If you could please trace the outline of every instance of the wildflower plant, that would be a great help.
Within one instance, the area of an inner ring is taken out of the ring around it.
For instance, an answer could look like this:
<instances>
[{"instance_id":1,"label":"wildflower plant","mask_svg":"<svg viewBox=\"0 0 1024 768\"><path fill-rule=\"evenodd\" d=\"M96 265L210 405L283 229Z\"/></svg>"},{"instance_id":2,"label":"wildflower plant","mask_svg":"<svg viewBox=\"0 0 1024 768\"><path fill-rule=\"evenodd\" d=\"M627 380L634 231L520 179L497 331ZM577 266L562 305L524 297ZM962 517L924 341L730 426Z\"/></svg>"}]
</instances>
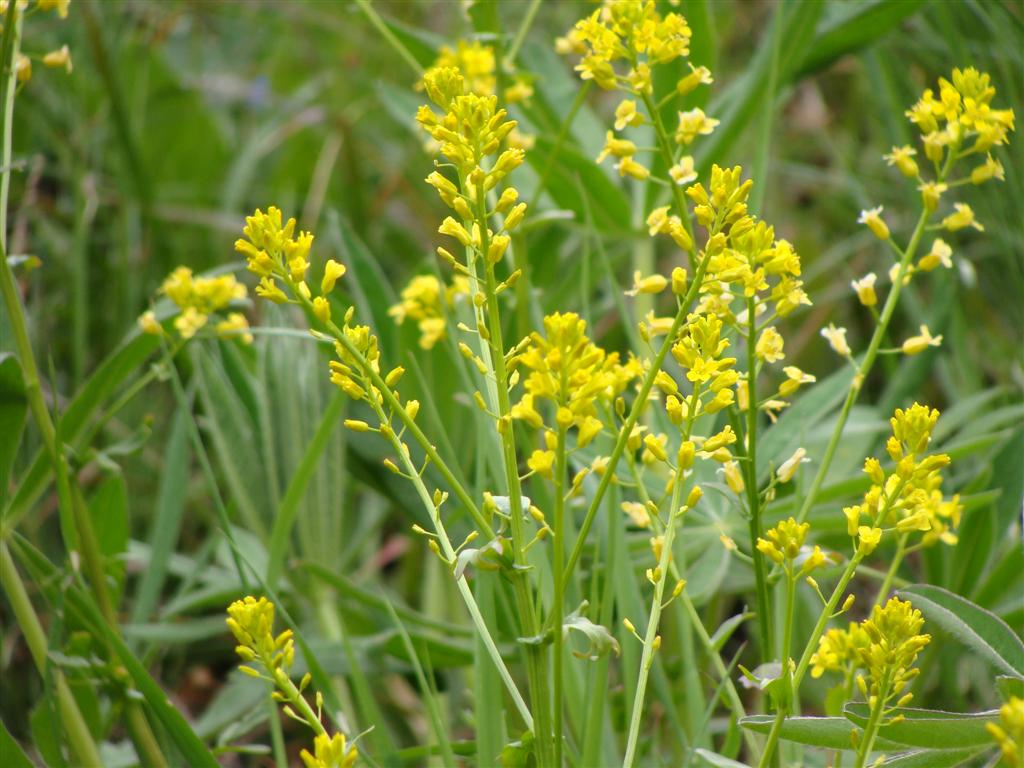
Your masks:
<instances>
[{"instance_id":1,"label":"wildflower plant","mask_svg":"<svg viewBox=\"0 0 1024 768\"><path fill-rule=\"evenodd\" d=\"M417 110L392 94L387 103L416 131L432 262L395 290L386 285L394 264L374 265L352 232L325 236L314 192L298 219L272 204L247 215L233 244L246 269L201 272L183 264L168 272L113 370L159 352L159 360L90 426L82 410L109 393L102 379L60 414L45 400L5 240L11 141L4 143L2 290L20 359L17 375L43 444L8 505L1 477L3 586L39 671L52 684L72 760L99 765L100 752L67 681L89 667L112 697L141 765L216 765L215 752L180 715L139 660L161 584L148 584L124 628L117 603L126 576L108 563L136 556L110 550L110 496L83 492L94 463L107 469L129 447L89 445L118 410L151 382L170 381L178 412L168 452L183 487L191 450L215 515L216 536L190 570L165 556L154 568L184 581L160 622L223 599L241 675L260 682L259 699L241 724L268 729L277 765L289 761L279 713L303 725L299 758L307 768L409 764L538 766L657 765L950 765L979 758L1021 764L1024 643L999 617L974 603L1020 560L1010 553L968 597L904 578L912 572L949 586L946 561L985 560L978 518L997 497L970 458L974 443L948 439L971 416L956 402L940 417L941 399L893 386L875 407L858 401L875 390L876 369L925 363L960 331L914 318L910 334L895 323L901 298L946 277L967 238L988 238L988 210L971 208L972 188L1006 181L1005 151L1015 127L989 76L973 67L955 69L905 111L916 140L893 148L876 164L913 194L915 224L893 202L848 212L848 229L871 247L870 269L838 280L861 319L847 329L821 307L814 242L786 217L761 218L768 171L763 156L747 169L727 161L742 94L713 102L706 15L655 0L607 0L547 44L566 57L576 100L564 111L550 97L551 71L527 71L523 45L542 3L527 6L520 31L506 35L496 6L467 10L478 34L433 46L381 18L368 0L352 6L410 65ZM948 636L998 671L997 691L974 692L991 709L974 715L927 708ZM57 566L15 529L50 467L69 564ZM20 51L23 13L69 10L67 2L2 3L7 117L31 71ZM31 573L48 602L70 605L70 645L89 635L91 657L50 648L18 569ZM316 429L275 451L274 432L284 415L317 414ZM366 587L404 567L429 599L408 606L400 589ZM315 351L266 387L277 349L295 342ZM587 152L566 153L574 122L592 96ZM795 65L775 48L765 113ZM603 263L605 287L574 293L594 254ZM605 227L604 195L622 201L623 219ZM316 504L339 525L317 528L302 517ZM344 490L333 499L316 467L322 460ZM781 35L798 11L779 8L772 35ZM41 58L72 71L66 46ZM925 739L938 722L950 730L936 747ZM384 525L382 501L408 516ZM160 533L172 517L162 488ZM253 511L265 487L270 515Z\"/></svg>"}]
</instances>

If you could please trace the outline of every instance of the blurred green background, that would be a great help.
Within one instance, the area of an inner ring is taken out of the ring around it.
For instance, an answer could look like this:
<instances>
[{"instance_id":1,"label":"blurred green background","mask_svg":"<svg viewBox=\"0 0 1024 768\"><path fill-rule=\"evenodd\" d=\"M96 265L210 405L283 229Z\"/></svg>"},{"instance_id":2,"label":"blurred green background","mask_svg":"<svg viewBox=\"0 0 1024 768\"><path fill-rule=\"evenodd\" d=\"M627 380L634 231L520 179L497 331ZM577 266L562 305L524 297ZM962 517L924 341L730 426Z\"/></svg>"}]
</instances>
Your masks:
<instances>
[{"instance_id":1,"label":"blurred green background","mask_svg":"<svg viewBox=\"0 0 1024 768\"><path fill-rule=\"evenodd\" d=\"M40 14L26 21L23 49L40 54L68 43L75 63L72 75L39 66L16 100L9 253L39 257L41 267L21 273L36 352L60 408L68 404L85 381L129 337L167 272L181 263L201 272L239 263L232 246L247 212L274 203L316 234L315 256L349 263L351 299L379 331L386 357L416 368L415 388L433 394L438 412L426 418L451 427L445 447L474 473L475 425L450 393L457 382L445 350L415 351L415 329L395 327L385 313L410 275L436 271L436 228L446 211L423 179L432 167L414 123L416 75L352 2L74 1L67 21ZM897 240L905 240L918 213L917 193L880 159L891 146L913 140L904 112L936 78L968 64L991 73L999 105L1022 109L1022 14L1019 2L777 3L720 1L680 5L695 32L692 59L715 73L703 107L723 125L696 149L702 170L714 162L764 168L763 214L800 252L813 305L787 323L787 361L824 378L839 365L817 330L829 322L847 326L855 350L866 344L873 321L854 300L849 282L871 270L885 276L892 257L856 220L859 209L883 204ZM974 499L965 519L985 528L970 544L913 559L904 575L958 587L1020 628L1024 613L1017 522L1024 456L1021 401L1024 313L1023 142L1016 133L1000 152L1007 180L962 191L987 231L953 234L954 267L913 281L899 307L891 335L895 345L925 322L944 346L914 358L881 360L850 423L854 444L829 478L838 486L877 443L891 409L915 398L953 413L943 439L961 450L952 485ZM95 440L79 440L78 468L91 498L120 499L110 552L126 565L124 610L129 637L179 705L198 719L202 736L230 741L267 717L251 695L218 696L234 660L222 626L222 608L238 593L202 475L170 385L156 380L94 428ZM617 99L593 91L575 119L538 200L532 196L580 83L552 45L592 4L542 3L515 63L533 78L534 97L511 110L537 142L516 186L540 216L527 232L533 292L515 308L515 330L524 332L547 310L586 311L603 345L626 349L612 285L625 286L644 242L645 193L593 164ZM371 653L399 645L371 596L379 583L426 615L450 617L439 586L443 576L409 534L411 493L380 469L380 446L333 431L298 507L293 557L312 566L290 580L291 595L323 648L336 648L345 622L358 630L357 656L375 673ZM253 556L261 559L285 491L326 408L341 412L314 347L282 336L260 336L252 349L205 341L178 362L231 514ZM373 5L422 65L429 64L438 47L474 35L506 44L528 10L528 3L380 2ZM40 684L4 613L2 721L24 739ZM970 680L970 665L943 665L937 651L927 663L926 684L949 709L991 703L991 694ZM413 744L423 725L404 678L396 674L375 694L398 744ZM62 559L55 501L46 493L35 500L20 532L55 560ZM747 577L721 576L710 588L711 616L728 616ZM776 105L766 98L772 29L783 12ZM436 664L464 665L470 641L464 629L450 645L431 645ZM252 325L300 327L292 316L261 303L252 307ZM38 444L29 430L14 476L23 476ZM660 243L650 257L668 274L677 255ZM116 380L121 392L148 369L138 361ZM831 418L822 413L805 426L823 441ZM0 349L12 347L5 317L0 323ZM394 673L396 662L385 653L380 669Z\"/></svg>"}]
</instances>

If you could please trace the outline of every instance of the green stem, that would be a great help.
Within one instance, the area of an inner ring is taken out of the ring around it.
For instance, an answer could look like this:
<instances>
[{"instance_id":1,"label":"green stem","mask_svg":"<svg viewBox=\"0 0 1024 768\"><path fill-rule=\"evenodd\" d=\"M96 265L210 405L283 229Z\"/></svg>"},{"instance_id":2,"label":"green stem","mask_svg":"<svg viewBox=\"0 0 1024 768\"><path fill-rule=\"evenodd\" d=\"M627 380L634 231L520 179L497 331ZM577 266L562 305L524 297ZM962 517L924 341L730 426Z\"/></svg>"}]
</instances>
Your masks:
<instances>
[{"instance_id":1,"label":"green stem","mask_svg":"<svg viewBox=\"0 0 1024 768\"><path fill-rule=\"evenodd\" d=\"M14 63L17 59L20 47L22 24L22 16L15 7L18 3L9 3L4 21L2 43L0 43L0 65L3 69L0 79L0 91L4 99L4 111L2 121L2 174L0 178L0 244L6 252L8 203L12 156L13 106L18 83L14 75Z\"/></svg>"},{"instance_id":2,"label":"green stem","mask_svg":"<svg viewBox=\"0 0 1024 768\"><path fill-rule=\"evenodd\" d=\"M13 274L7 260L5 238L0 238L0 293L3 297L18 355L24 373L26 393L29 407L55 471L65 518L73 521L74 530L62 532L76 537L81 548L84 568L89 578L90 585L107 623L114 633L121 633L117 618L107 587L102 557L92 525L91 518L79 491L71 481L61 443L43 395L40 378ZM125 705L128 728L143 764L165 767L166 761L138 703L126 698ZM10 127L13 108L13 92L9 91L4 106L4 153L10 152ZM14 3L9 7L3 45L5 54L11 56L16 47L8 37ZM0 221L6 230L6 186L0 192ZM0 62L7 77L13 59ZM9 169L5 169L3 179L7 184ZM69 549L73 546L73 539L65 542Z\"/></svg>"},{"instance_id":3,"label":"green stem","mask_svg":"<svg viewBox=\"0 0 1024 768\"><path fill-rule=\"evenodd\" d=\"M684 483L680 471L677 475L673 488L670 505L658 566L658 577L655 583L648 623L645 635L640 667L627 735L627 744L622 768L630 768L634 763L647 684L656 649L654 644L657 637L663 603L664 588L667 581L675 534L680 516L681 489ZM691 402L696 400L696 394Z\"/></svg>"},{"instance_id":4,"label":"green stem","mask_svg":"<svg viewBox=\"0 0 1024 768\"><path fill-rule=\"evenodd\" d=\"M766 581L766 569L764 556L757 546L757 540L763 537L757 465L757 426L758 404L756 383L757 375L755 297L749 297L747 301L748 324L747 337L747 371L748 399L746 431L747 480L746 485L749 510L749 528L751 555L753 560L756 584L758 621L764 659L774 660L774 642L773 613Z\"/></svg>"},{"instance_id":5,"label":"green stem","mask_svg":"<svg viewBox=\"0 0 1024 768\"><path fill-rule=\"evenodd\" d=\"M873 607L880 606L887 596L905 553L907 540L909 534L904 533L900 535L897 544L897 548L895 552L890 566L876 596Z\"/></svg>"},{"instance_id":6,"label":"green stem","mask_svg":"<svg viewBox=\"0 0 1024 768\"><path fill-rule=\"evenodd\" d=\"M828 622L834 613L839 601L855 573L860 562L863 558L862 551L857 551L849 562L827 603L823 609L808 641L793 677L793 683L792 687L794 700L799 697L799 688L811 658L816 650L821 636Z\"/></svg>"},{"instance_id":7,"label":"green stem","mask_svg":"<svg viewBox=\"0 0 1024 768\"><path fill-rule=\"evenodd\" d=\"M536 637L540 631L528 574L523 526L522 493L511 413L511 408L501 320L497 297L497 282L492 264L485 263L485 293L488 316L488 330L491 347L491 365L495 378L499 425L509 501L514 567L512 574L521 629L526 637ZM541 768L555 764L553 738L561 734L552 734L550 716L551 693L547 671L547 651L542 645L530 644L526 648L528 672L530 678L531 700L536 727L535 731L538 762ZM481 233L480 254L486 263L489 247L485 194L481 187L476 202L476 214Z\"/></svg>"},{"instance_id":8,"label":"green stem","mask_svg":"<svg viewBox=\"0 0 1024 768\"><path fill-rule=\"evenodd\" d=\"M857 754L855 768L863 768L872 750L874 742L877 736L883 711L888 697L889 677L887 673L876 697L875 704L865 728Z\"/></svg>"},{"instance_id":9,"label":"green stem","mask_svg":"<svg viewBox=\"0 0 1024 768\"><path fill-rule=\"evenodd\" d=\"M541 0L532 0L530 5L505 56L506 66L512 67L521 47L541 5Z\"/></svg>"},{"instance_id":10,"label":"green stem","mask_svg":"<svg viewBox=\"0 0 1024 768\"><path fill-rule=\"evenodd\" d=\"M563 577L563 567L566 529L565 518L566 429L560 426L557 433L556 454L554 485L554 531L552 571L554 592L551 623L553 627L553 718L555 765L562 766L563 730L562 726L564 689L563 670L563 630L565 581Z\"/></svg>"},{"instance_id":11,"label":"green stem","mask_svg":"<svg viewBox=\"0 0 1024 768\"><path fill-rule=\"evenodd\" d=\"M923 207L907 247L903 252L896 278L893 282L864 357L857 369L857 374L845 399L822 460L797 515L797 521L803 522L817 498L841 439L843 430L861 390L863 383L875 362L901 294L904 278L917 250L931 213ZM938 175L938 181L942 182L946 176L956 155L955 146L948 151L947 159Z\"/></svg>"},{"instance_id":12,"label":"green stem","mask_svg":"<svg viewBox=\"0 0 1024 768\"><path fill-rule=\"evenodd\" d=\"M45 676L48 663L48 652L46 635L32 605L26 589L5 542L0 542L0 579L18 626L22 632L38 672ZM67 735L71 751L81 766L102 766L99 752L81 712L60 670L52 670L57 691L57 702L61 718L61 723Z\"/></svg>"},{"instance_id":13,"label":"green stem","mask_svg":"<svg viewBox=\"0 0 1024 768\"><path fill-rule=\"evenodd\" d=\"M418 79L423 77L424 69L404 44L399 40L372 6L370 0L356 0L356 2L368 20L415 73Z\"/></svg>"},{"instance_id":14,"label":"green stem","mask_svg":"<svg viewBox=\"0 0 1024 768\"><path fill-rule=\"evenodd\" d=\"M457 587L465 602L477 632L525 723L529 728L533 728L533 720L530 712L507 668L484 620L468 582L463 574L456 580ZM386 436L396 454L402 463L419 497L433 524L443 554L450 561L455 561L457 555L441 519L439 511L432 498L417 469L393 430L387 430ZM388 418L379 404L374 401L370 403L382 425L388 424Z\"/></svg>"},{"instance_id":15,"label":"green stem","mask_svg":"<svg viewBox=\"0 0 1024 768\"><path fill-rule=\"evenodd\" d=\"M765 768L771 763L783 723L795 696L791 674L789 656L792 631L795 590L795 580L791 571L787 569L787 575L785 618L781 656L783 669L782 674L785 681L785 687L782 694L776 701L777 710L775 719L759 763L759 768Z\"/></svg>"}]
</instances>

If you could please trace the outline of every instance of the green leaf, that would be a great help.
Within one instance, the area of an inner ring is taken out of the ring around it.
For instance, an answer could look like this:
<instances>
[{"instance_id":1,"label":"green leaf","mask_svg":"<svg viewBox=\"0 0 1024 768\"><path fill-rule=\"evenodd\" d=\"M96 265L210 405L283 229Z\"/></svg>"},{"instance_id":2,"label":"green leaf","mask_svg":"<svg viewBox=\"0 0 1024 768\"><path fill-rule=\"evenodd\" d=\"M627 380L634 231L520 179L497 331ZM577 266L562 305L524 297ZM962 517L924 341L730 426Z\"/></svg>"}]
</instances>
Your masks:
<instances>
[{"instance_id":1,"label":"green leaf","mask_svg":"<svg viewBox=\"0 0 1024 768\"><path fill-rule=\"evenodd\" d=\"M987 724L996 722L998 715L997 711L977 713L953 713L941 711L909 708L897 708L892 711L891 716L903 715L903 720L881 726L878 732L880 737L897 744L934 749L960 749L973 746L983 746L992 744L992 737L986 728ZM866 725L870 712L866 703L851 703L844 708L844 714L849 721L862 728Z\"/></svg>"},{"instance_id":2,"label":"green leaf","mask_svg":"<svg viewBox=\"0 0 1024 768\"><path fill-rule=\"evenodd\" d=\"M846 717L819 717L798 716L785 718L779 734L782 739L808 745L830 749L849 750L853 749L851 734L859 729L853 726ZM745 717L740 721L740 725L755 732L767 735L770 731L775 719L775 715L757 715ZM897 745L887 739L878 737L875 745L880 749L889 749Z\"/></svg>"},{"instance_id":3,"label":"green leaf","mask_svg":"<svg viewBox=\"0 0 1024 768\"><path fill-rule=\"evenodd\" d=\"M1001 697L1004 701L1008 701L1013 695L1019 698L1024 698L1024 679L1013 676L999 675L996 679L996 687Z\"/></svg>"},{"instance_id":4,"label":"green leaf","mask_svg":"<svg viewBox=\"0 0 1024 768\"><path fill-rule=\"evenodd\" d=\"M892 768L953 768L989 750L973 748L974 749L950 750L933 750L927 749L905 752L889 756L880 766Z\"/></svg>"},{"instance_id":5,"label":"green leaf","mask_svg":"<svg viewBox=\"0 0 1024 768\"><path fill-rule=\"evenodd\" d=\"M698 757L706 764L720 768L750 768L747 764L730 759L719 754L699 747L695 751Z\"/></svg>"},{"instance_id":6,"label":"green leaf","mask_svg":"<svg viewBox=\"0 0 1024 768\"><path fill-rule=\"evenodd\" d=\"M110 355L85 383L61 414L61 437L65 443L75 445L93 415L113 392L119 387L146 361L159 345L159 338L151 335L134 335ZM49 458L41 449L33 459L31 466L24 476L6 514L5 524L9 528L15 526L22 515L30 510L43 492L51 477L52 470Z\"/></svg>"},{"instance_id":7,"label":"green leaf","mask_svg":"<svg viewBox=\"0 0 1024 768\"><path fill-rule=\"evenodd\" d=\"M27 401L21 368L17 358L11 353L0 353L0 436L0 484L0 507L5 503L11 468L19 445L27 414Z\"/></svg>"},{"instance_id":8,"label":"green leaf","mask_svg":"<svg viewBox=\"0 0 1024 768\"><path fill-rule=\"evenodd\" d=\"M873 43L907 18L915 14L924 0L879 0L875 2L862 2L843 7L848 11L837 18L826 20L816 31L815 39L796 74L801 75L819 70L841 56Z\"/></svg>"},{"instance_id":9,"label":"green leaf","mask_svg":"<svg viewBox=\"0 0 1024 768\"><path fill-rule=\"evenodd\" d=\"M565 617L563 623L563 630L566 637L571 630L579 632L585 636L588 642L588 647L585 652L571 651L578 658L593 661L610 652L614 652L617 657L620 653L620 647L618 642L606 627L594 623L583 614L588 605L586 600L577 609Z\"/></svg>"},{"instance_id":10,"label":"green leaf","mask_svg":"<svg viewBox=\"0 0 1024 768\"><path fill-rule=\"evenodd\" d=\"M18 743L12 737L4 723L0 720L0 753L3 757L6 768L33 768L33 765Z\"/></svg>"},{"instance_id":11,"label":"green leaf","mask_svg":"<svg viewBox=\"0 0 1024 768\"><path fill-rule=\"evenodd\" d=\"M909 599L925 616L928 620L938 625L968 647L976 651L1004 672L1024 678L1024 644L1008 625L996 615L959 596L939 587L918 583L897 592L905 599Z\"/></svg>"}]
</instances>

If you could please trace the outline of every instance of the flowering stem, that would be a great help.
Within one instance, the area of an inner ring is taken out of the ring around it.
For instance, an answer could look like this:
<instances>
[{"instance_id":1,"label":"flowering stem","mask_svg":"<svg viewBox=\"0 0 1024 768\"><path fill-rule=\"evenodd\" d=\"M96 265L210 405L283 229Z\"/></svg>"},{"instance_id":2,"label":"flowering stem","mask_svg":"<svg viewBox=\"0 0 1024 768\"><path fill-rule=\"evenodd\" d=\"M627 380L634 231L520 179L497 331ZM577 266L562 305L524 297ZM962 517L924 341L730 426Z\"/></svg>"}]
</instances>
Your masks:
<instances>
[{"instance_id":1,"label":"flowering stem","mask_svg":"<svg viewBox=\"0 0 1024 768\"><path fill-rule=\"evenodd\" d=\"M511 412L509 387L494 265L487 258L490 242L485 192L481 184L476 197L476 215L480 232L480 253L485 263L485 293L488 315L488 330L491 346L490 364L494 374L497 399L498 430L501 436L509 507L510 528L513 541L513 570L511 574L514 585L521 632L527 637L534 638L540 633L540 627L534 605L531 585L528 577L523 520L522 492ZM554 764L550 710L550 696L546 647L538 644L528 644L526 649L532 708L536 725L535 732L538 762L541 768ZM559 732L555 737L562 738Z\"/></svg>"},{"instance_id":2,"label":"flowering stem","mask_svg":"<svg viewBox=\"0 0 1024 768\"><path fill-rule=\"evenodd\" d=\"M628 416L620 431L607 465L592 499L582 524L565 569L565 580L567 581L580 557L589 531L604 495L612 479L629 437L640 416L653 386L655 377L660 370L666 356L698 292L710 259L706 254L700 261L687 293L680 303L677 313L638 391Z\"/></svg>"},{"instance_id":3,"label":"flowering stem","mask_svg":"<svg viewBox=\"0 0 1024 768\"><path fill-rule=\"evenodd\" d=\"M799 703L799 687L815 650L828 622L831 618L839 601L863 557L862 550L859 550L849 562L827 603L823 608L791 680L789 694L791 702ZM764 766L773 754L781 731L782 722L785 716L785 709L780 707L762 754L760 765ZM790 614L787 619L786 631L788 635L792 623ZM791 612L791 606L787 605L787 613ZM792 592L792 581L788 591ZM787 594L787 604L791 601ZM788 644L788 640L783 641Z\"/></svg>"},{"instance_id":4,"label":"flowering stem","mask_svg":"<svg viewBox=\"0 0 1024 768\"><path fill-rule=\"evenodd\" d=\"M757 371L756 338L756 297L749 297L747 302L748 325L747 347L747 373L748 399L746 433L747 479L746 485L749 510L749 525L751 552L753 560L756 586L758 621L764 659L774 659L774 641L773 616L766 579L764 554L757 548L757 542L763 535L756 457L758 400L756 387Z\"/></svg>"},{"instance_id":5,"label":"flowering stem","mask_svg":"<svg viewBox=\"0 0 1024 768\"><path fill-rule=\"evenodd\" d=\"M565 536L565 508L566 442L566 428L560 426L557 433L555 472L554 479L554 531L552 572L554 587L552 612L553 640L553 681L554 685L553 726L555 737L554 749L555 765L562 766L563 726L563 657L564 653L563 639L564 601L565 582L562 571L564 558Z\"/></svg>"},{"instance_id":6,"label":"flowering stem","mask_svg":"<svg viewBox=\"0 0 1024 768\"><path fill-rule=\"evenodd\" d=\"M792 630L795 590L795 579L788 565L787 572L785 619L783 631L783 641L781 650L783 689L782 693L776 700L777 711L775 719L759 763L759 768L766 768L772 760L785 717L792 708L792 703L795 696L789 658Z\"/></svg>"},{"instance_id":7,"label":"flowering stem","mask_svg":"<svg viewBox=\"0 0 1024 768\"><path fill-rule=\"evenodd\" d=\"M465 602L477 632L526 725L532 729L533 723L531 714L507 668L485 622L464 574L456 580L457 587ZM440 518L440 513L423 481L421 476L393 430L382 431L390 442L394 451L402 462L432 523L444 555L450 561L454 561L457 555ZM379 403L371 402L380 422L386 424L388 419Z\"/></svg>"},{"instance_id":8,"label":"flowering stem","mask_svg":"<svg viewBox=\"0 0 1024 768\"><path fill-rule=\"evenodd\" d=\"M904 279L911 261L915 255L931 214L927 207L923 207L906 249L902 253L898 272L887 297L870 342L839 415L822 460L798 513L797 520L803 523L816 499L835 454L844 428L864 382L876 359L901 293ZM946 176L956 153L951 149L945 162L938 174L938 182L942 182Z\"/></svg>"},{"instance_id":9,"label":"flowering stem","mask_svg":"<svg viewBox=\"0 0 1024 768\"><path fill-rule=\"evenodd\" d=\"M673 486L668 518L658 565L658 575L654 588L649 618L645 635L639 673L632 709L627 738L627 745L622 768L630 768L634 762L646 689L656 648L655 644L663 603L663 595L671 558L677 522L680 517L679 510L683 483L680 472Z\"/></svg>"},{"instance_id":10,"label":"flowering stem","mask_svg":"<svg viewBox=\"0 0 1024 768\"><path fill-rule=\"evenodd\" d=\"M792 691L794 699L798 698L800 684L827 624L834 614L837 605L864 556L862 550L858 550L850 560L827 603L821 613L805 648L793 677Z\"/></svg>"},{"instance_id":11,"label":"flowering stem","mask_svg":"<svg viewBox=\"0 0 1024 768\"><path fill-rule=\"evenodd\" d=\"M879 729L882 715L888 697L889 677L890 673L887 672L877 695L862 737L855 764L855 768L863 768L870 754Z\"/></svg>"},{"instance_id":12,"label":"flowering stem","mask_svg":"<svg viewBox=\"0 0 1024 768\"><path fill-rule=\"evenodd\" d=\"M46 635L31 602L6 543L0 541L0 579L14 615L17 625L21 630L38 672L45 676L48 664L48 652ZM55 668L52 672L54 678L62 728L66 731L71 752L82 766L101 766L102 762L96 745L80 710L61 671Z\"/></svg>"},{"instance_id":13,"label":"flowering stem","mask_svg":"<svg viewBox=\"0 0 1024 768\"><path fill-rule=\"evenodd\" d=\"M890 566L876 596L873 607L880 606L888 594L896 574L906 551L906 547L907 539L909 534L903 532L898 539L896 552L895 552Z\"/></svg>"},{"instance_id":14,"label":"flowering stem","mask_svg":"<svg viewBox=\"0 0 1024 768\"><path fill-rule=\"evenodd\" d=\"M642 93L642 98L651 120L666 167L671 167L675 159L671 144L659 111L650 94ZM681 186L673 181L670 186L677 211L689 236L693 240L693 228L683 191ZM688 255L691 269L694 265L695 252L691 249Z\"/></svg>"}]
</instances>

